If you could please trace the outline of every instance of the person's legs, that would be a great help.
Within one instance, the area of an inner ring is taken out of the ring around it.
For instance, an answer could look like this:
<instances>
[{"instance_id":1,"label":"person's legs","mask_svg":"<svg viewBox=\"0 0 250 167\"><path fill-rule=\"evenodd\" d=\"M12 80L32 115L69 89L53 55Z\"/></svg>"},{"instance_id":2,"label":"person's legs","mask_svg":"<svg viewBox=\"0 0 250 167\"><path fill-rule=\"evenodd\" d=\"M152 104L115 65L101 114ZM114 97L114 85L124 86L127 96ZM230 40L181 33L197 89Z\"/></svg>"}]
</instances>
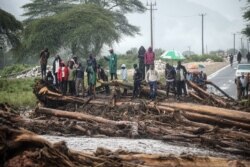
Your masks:
<instances>
[{"instance_id":1,"label":"person's legs","mask_svg":"<svg viewBox=\"0 0 250 167\"><path fill-rule=\"evenodd\" d=\"M153 90L154 92L153 87L154 89L153 84L153 82L150 81L149 83L150 89L150 99L153 99L153 94L154 96Z\"/></svg>"},{"instance_id":2,"label":"person's legs","mask_svg":"<svg viewBox=\"0 0 250 167\"><path fill-rule=\"evenodd\" d=\"M154 101L157 95L157 81L155 81L151 84L153 84L153 99Z\"/></svg>"},{"instance_id":3,"label":"person's legs","mask_svg":"<svg viewBox=\"0 0 250 167\"><path fill-rule=\"evenodd\" d=\"M117 80L118 79L117 74L118 73L114 73L115 79Z\"/></svg>"},{"instance_id":4,"label":"person's legs","mask_svg":"<svg viewBox=\"0 0 250 167\"><path fill-rule=\"evenodd\" d=\"M110 76L111 74L111 82L113 79L113 75L115 74L111 73Z\"/></svg>"},{"instance_id":5,"label":"person's legs","mask_svg":"<svg viewBox=\"0 0 250 167\"><path fill-rule=\"evenodd\" d=\"M166 92L167 98L169 96L170 84L170 82L166 81Z\"/></svg>"},{"instance_id":6,"label":"person's legs","mask_svg":"<svg viewBox=\"0 0 250 167\"><path fill-rule=\"evenodd\" d=\"M185 81L181 81L182 83L182 88L184 92L184 95L187 96L186 82Z\"/></svg>"},{"instance_id":7,"label":"person's legs","mask_svg":"<svg viewBox=\"0 0 250 167\"><path fill-rule=\"evenodd\" d=\"M177 97L178 99L181 95L181 85L180 81L176 81L177 93Z\"/></svg>"},{"instance_id":8,"label":"person's legs","mask_svg":"<svg viewBox=\"0 0 250 167\"><path fill-rule=\"evenodd\" d=\"M76 95L77 96L79 96L79 90L80 80L81 79L77 78L75 83Z\"/></svg>"}]
</instances>

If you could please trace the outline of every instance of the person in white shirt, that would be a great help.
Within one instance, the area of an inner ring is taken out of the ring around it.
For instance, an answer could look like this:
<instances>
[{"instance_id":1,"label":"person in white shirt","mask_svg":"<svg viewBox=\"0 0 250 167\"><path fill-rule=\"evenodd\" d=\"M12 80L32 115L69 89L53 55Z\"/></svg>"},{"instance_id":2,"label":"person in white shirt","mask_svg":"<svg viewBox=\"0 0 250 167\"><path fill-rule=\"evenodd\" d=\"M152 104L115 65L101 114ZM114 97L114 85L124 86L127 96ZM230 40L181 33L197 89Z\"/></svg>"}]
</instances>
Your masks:
<instances>
[{"instance_id":1,"label":"person in white shirt","mask_svg":"<svg viewBox=\"0 0 250 167\"><path fill-rule=\"evenodd\" d=\"M149 84L150 88L150 98L151 100L155 100L155 99L157 95L157 81L159 80L159 76L158 72L154 69L154 65L150 65L150 69L147 71L146 76L146 82Z\"/></svg>"},{"instance_id":2,"label":"person in white shirt","mask_svg":"<svg viewBox=\"0 0 250 167\"><path fill-rule=\"evenodd\" d=\"M122 64L121 69L121 77L123 82L127 82L127 72L126 65L124 64ZM123 95L127 95L127 90L125 87L124 90Z\"/></svg>"}]
</instances>

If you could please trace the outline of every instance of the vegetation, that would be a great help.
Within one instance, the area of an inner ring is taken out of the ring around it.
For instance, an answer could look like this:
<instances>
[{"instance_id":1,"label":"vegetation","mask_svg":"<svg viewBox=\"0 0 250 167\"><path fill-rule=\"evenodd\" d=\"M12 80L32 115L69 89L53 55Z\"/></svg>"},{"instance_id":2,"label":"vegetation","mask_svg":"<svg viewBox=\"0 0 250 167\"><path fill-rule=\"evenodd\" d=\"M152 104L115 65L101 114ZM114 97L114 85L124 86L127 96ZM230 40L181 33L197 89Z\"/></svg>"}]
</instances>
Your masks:
<instances>
[{"instance_id":1,"label":"vegetation","mask_svg":"<svg viewBox=\"0 0 250 167\"><path fill-rule=\"evenodd\" d=\"M202 55L204 56L196 55L192 55L187 57L186 58L185 62L193 62L191 61L197 62L201 62L205 61L209 59L215 62L223 62L223 58L219 56L215 55Z\"/></svg>"},{"instance_id":2,"label":"vegetation","mask_svg":"<svg viewBox=\"0 0 250 167\"><path fill-rule=\"evenodd\" d=\"M140 0L80 0L80 2L75 0L57 0L53 1L41 0L32 0L32 2L23 6L26 12L24 15L29 17L26 21L22 51L21 57L26 56L32 56L44 47L48 47L52 53L58 52L61 49L70 49L72 54L80 57L83 55L87 55L91 52L98 55L103 45L112 45L113 42L118 42L120 38L124 35L132 36L139 33L139 28L130 24L125 16L126 13L139 12L144 12L145 8Z\"/></svg>"},{"instance_id":3,"label":"vegetation","mask_svg":"<svg viewBox=\"0 0 250 167\"><path fill-rule=\"evenodd\" d=\"M25 64L13 64L15 65L8 66L1 70L0 71L0 75L1 77L5 77L9 75L21 72L29 68L30 68L30 66Z\"/></svg>"},{"instance_id":4,"label":"vegetation","mask_svg":"<svg viewBox=\"0 0 250 167\"><path fill-rule=\"evenodd\" d=\"M32 79L12 79L14 80L8 79L0 79L0 103L7 103L15 106L16 107L25 107L29 106L30 107L34 107L36 104L36 99L33 93L33 89L32 89L34 82L34 80Z\"/></svg>"}]
</instances>

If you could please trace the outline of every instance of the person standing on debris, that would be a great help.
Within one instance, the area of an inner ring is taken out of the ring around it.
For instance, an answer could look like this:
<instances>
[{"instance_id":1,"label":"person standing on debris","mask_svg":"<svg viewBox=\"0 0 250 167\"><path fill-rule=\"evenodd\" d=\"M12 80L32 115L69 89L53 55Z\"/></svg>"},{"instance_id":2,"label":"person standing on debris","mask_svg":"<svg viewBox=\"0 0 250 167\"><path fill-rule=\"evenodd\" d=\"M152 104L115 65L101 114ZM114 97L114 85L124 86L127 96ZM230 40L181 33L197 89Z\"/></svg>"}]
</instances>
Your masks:
<instances>
[{"instance_id":1,"label":"person standing on debris","mask_svg":"<svg viewBox=\"0 0 250 167\"><path fill-rule=\"evenodd\" d=\"M248 80L248 79L244 74L243 72L240 78L241 86L241 96L244 97L245 97L246 93L246 89L248 82L247 84Z\"/></svg>"},{"instance_id":2,"label":"person standing on debris","mask_svg":"<svg viewBox=\"0 0 250 167\"><path fill-rule=\"evenodd\" d=\"M47 75L46 76L46 80L45 78L46 82L47 82L51 85L53 85L54 78L51 72L52 71L48 71Z\"/></svg>"},{"instance_id":3,"label":"person standing on debris","mask_svg":"<svg viewBox=\"0 0 250 167\"><path fill-rule=\"evenodd\" d=\"M54 80L55 78L55 84L57 88L58 86L58 76L57 78L58 72L60 67L61 59L59 55L56 55L56 56L53 62L53 66L52 70L55 77Z\"/></svg>"},{"instance_id":4,"label":"person standing on debris","mask_svg":"<svg viewBox=\"0 0 250 167\"><path fill-rule=\"evenodd\" d=\"M237 99L240 100L241 100L242 96L242 85L241 78L242 77L238 76L235 81L237 88Z\"/></svg>"},{"instance_id":5,"label":"person standing on debris","mask_svg":"<svg viewBox=\"0 0 250 167\"><path fill-rule=\"evenodd\" d=\"M133 79L134 81L133 96L133 98L135 98L139 96L140 95L140 91L142 76L142 74L137 65L138 64L135 64L133 65L134 69Z\"/></svg>"},{"instance_id":6,"label":"person standing on debris","mask_svg":"<svg viewBox=\"0 0 250 167\"><path fill-rule=\"evenodd\" d=\"M121 69L121 77L123 82L126 83L127 83L127 72L126 65L124 64L122 64ZM124 90L123 95L127 95L127 90L125 87Z\"/></svg>"},{"instance_id":7,"label":"person standing on debris","mask_svg":"<svg viewBox=\"0 0 250 167\"><path fill-rule=\"evenodd\" d=\"M166 94L168 98L169 94L169 93L171 89L172 89L172 90L176 96L175 85L176 72L173 66L169 65L169 63L167 63L166 66L165 70L166 86Z\"/></svg>"},{"instance_id":8,"label":"person standing on debris","mask_svg":"<svg viewBox=\"0 0 250 167\"><path fill-rule=\"evenodd\" d=\"M69 68L68 69L69 73L68 78L69 94L72 96L74 96L76 92L75 89L75 79L76 69L74 67L74 62L71 61L69 64Z\"/></svg>"},{"instance_id":9,"label":"person standing on debris","mask_svg":"<svg viewBox=\"0 0 250 167\"><path fill-rule=\"evenodd\" d=\"M142 79L146 78L145 77L145 69L144 58L146 51L146 50L142 45L139 49L138 54L139 64L139 68L142 73Z\"/></svg>"},{"instance_id":10,"label":"person standing on debris","mask_svg":"<svg viewBox=\"0 0 250 167\"><path fill-rule=\"evenodd\" d=\"M90 53L88 60L87 61L87 65L91 65L95 73L96 76L97 67L97 63L95 58L92 53L91 55ZM87 74L87 81L89 84L90 72L89 74L86 70Z\"/></svg>"},{"instance_id":11,"label":"person standing on debris","mask_svg":"<svg viewBox=\"0 0 250 167\"><path fill-rule=\"evenodd\" d=\"M230 54L229 57L229 59L231 67L233 66L233 58L234 58L232 54Z\"/></svg>"},{"instance_id":12,"label":"person standing on debris","mask_svg":"<svg viewBox=\"0 0 250 167\"><path fill-rule=\"evenodd\" d=\"M113 80L113 78L117 79L117 56L114 52L113 49L110 49L109 52L110 52L110 56L108 57L105 56L104 58L109 62L109 71L111 76L111 80Z\"/></svg>"},{"instance_id":13,"label":"person standing on debris","mask_svg":"<svg viewBox=\"0 0 250 167\"><path fill-rule=\"evenodd\" d=\"M146 76L146 82L149 84L150 88L150 98L151 100L155 100L157 95L157 81L159 80L159 76L158 71L156 71L153 64L151 66L150 64L150 69L147 71Z\"/></svg>"},{"instance_id":14,"label":"person standing on debris","mask_svg":"<svg viewBox=\"0 0 250 167\"><path fill-rule=\"evenodd\" d=\"M79 96L81 90L83 95L84 85L84 69L81 64L82 63L79 63L77 68L76 69L76 73L75 77L76 75L75 86L76 92L76 96Z\"/></svg>"},{"instance_id":15,"label":"person standing on debris","mask_svg":"<svg viewBox=\"0 0 250 167\"><path fill-rule=\"evenodd\" d=\"M149 47L147 52L145 54L144 58L144 62L146 67L146 71L148 71L150 67L150 65L154 65L155 56L155 52L154 54L152 47Z\"/></svg>"},{"instance_id":16,"label":"person standing on debris","mask_svg":"<svg viewBox=\"0 0 250 167\"><path fill-rule=\"evenodd\" d=\"M89 77L88 80L88 95L93 95L95 98L95 94L96 78L96 74L92 63L90 62L92 61L88 61L86 72L87 72Z\"/></svg>"},{"instance_id":17,"label":"person standing on debris","mask_svg":"<svg viewBox=\"0 0 250 167\"><path fill-rule=\"evenodd\" d=\"M177 94L177 98L179 101L181 94L182 96L182 89L184 92L185 97L187 95L186 84L186 80L185 82L186 78L187 71L186 69L181 63L181 61L178 61L178 64L176 70L176 80Z\"/></svg>"},{"instance_id":18,"label":"person standing on debris","mask_svg":"<svg viewBox=\"0 0 250 167\"><path fill-rule=\"evenodd\" d=\"M69 73L68 68L65 64L66 63L62 62L61 63L58 73L58 80L60 84L60 88L64 96L65 94L66 96L67 89L67 85L68 77Z\"/></svg>"},{"instance_id":19,"label":"person standing on debris","mask_svg":"<svg viewBox=\"0 0 250 167\"><path fill-rule=\"evenodd\" d=\"M237 60L239 65L241 63L242 55L240 51L239 51L237 55Z\"/></svg>"},{"instance_id":20,"label":"person standing on debris","mask_svg":"<svg viewBox=\"0 0 250 167\"><path fill-rule=\"evenodd\" d=\"M103 68L102 68L100 64L98 64L97 68L98 80L102 80L106 82L108 82L108 77L105 72ZM105 87L105 92L107 96L110 92L109 86L107 84Z\"/></svg>"},{"instance_id":21,"label":"person standing on debris","mask_svg":"<svg viewBox=\"0 0 250 167\"><path fill-rule=\"evenodd\" d=\"M40 54L40 58L41 72L42 78L43 80L46 76L47 62L50 54L48 50L48 48L45 48Z\"/></svg>"}]
</instances>

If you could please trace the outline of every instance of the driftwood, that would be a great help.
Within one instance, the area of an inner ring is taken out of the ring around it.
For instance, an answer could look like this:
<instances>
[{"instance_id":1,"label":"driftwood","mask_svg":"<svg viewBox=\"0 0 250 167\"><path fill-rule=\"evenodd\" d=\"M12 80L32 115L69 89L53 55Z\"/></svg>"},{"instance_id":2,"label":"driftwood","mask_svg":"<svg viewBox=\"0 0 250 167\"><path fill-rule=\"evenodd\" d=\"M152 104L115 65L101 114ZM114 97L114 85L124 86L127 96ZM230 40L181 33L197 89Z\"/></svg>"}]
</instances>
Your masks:
<instances>
[{"instance_id":1,"label":"driftwood","mask_svg":"<svg viewBox=\"0 0 250 167\"><path fill-rule=\"evenodd\" d=\"M82 121L93 121L98 123L105 124L113 126L129 126L131 129L131 136L136 137L134 136L138 136L138 123L134 122L126 121L118 121L108 120L101 117L94 116L86 114L74 112L70 112L59 110L47 108L41 107L40 107L36 109L36 113L44 114L49 115L57 116L62 117L74 119Z\"/></svg>"},{"instance_id":2,"label":"driftwood","mask_svg":"<svg viewBox=\"0 0 250 167\"><path fill-rule=\"evenodd\" d=\"M15 129L7 125L0 126L0 165L7 167L15 166L15 167L38 166L72 167L79 167L84 166L95 167L99 166L104 167L110 166L115 167L121 166L126 167L154 167L177 166L191 166L195 167L202 166L207 167L212 166L217 167L240 166L244 167L250 165L250 161L246 160L238 160L235 158L231 159L227 158L209 157L186 155L179 156L169 155L164 155L135 153L131 153L120 150L113 152L104 148L99 148L93 153L76 152L68 148L65 142L51 143L33 133L23 129L15 128Z\"/></svg>"}]
</instances>

